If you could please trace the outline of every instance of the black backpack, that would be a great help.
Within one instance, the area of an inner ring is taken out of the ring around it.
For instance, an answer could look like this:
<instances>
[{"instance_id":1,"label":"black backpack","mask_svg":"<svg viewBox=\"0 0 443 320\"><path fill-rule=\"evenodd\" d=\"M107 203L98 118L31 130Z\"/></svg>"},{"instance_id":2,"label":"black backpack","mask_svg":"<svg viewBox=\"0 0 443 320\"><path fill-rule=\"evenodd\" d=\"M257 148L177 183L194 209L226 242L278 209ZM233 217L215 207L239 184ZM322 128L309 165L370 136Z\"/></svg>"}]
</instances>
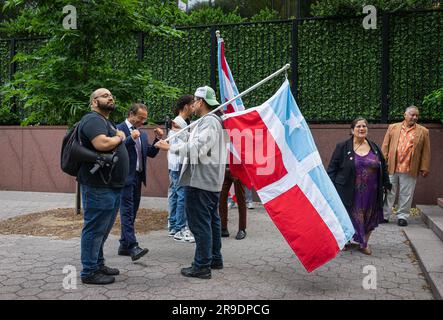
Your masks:
<instances>
[{"instance_id":1,"label":"black backpack","mask_svg":"<svg viewBox=\"0 0 443 320\"><path fill-rule=\"evenodd\" d=\"M74 127L67 131L62 143L61 154L61 167L62 171L72 176L76 176L81 166L82 162L78 160L75 154L74 150L76 150L81 146L81 142L79 137L79 133L80 121L74 125Z\"/></svg>"},{"instance_id":2,"label":"black backpack","mask_svg":"<svg viewBox=\"0 0 443 320\"><path fill-rule=\"evenodd\" d=\"M118 160L115 152L109 153L98 153L83 146L80 137L80 129L82 121L80 121L75 124L73 128L67 131L62 143L61 154L61 167L62 171L72 176L77 176L78 173L83 162L96 163L96 165L89 172L93 174L102 167L107 166L111 167L108 179L104 179L102 171L99 172L102 179L105 184L109 184L115 164ZM103 118L103 119L109 128L109 123Z\"/></svg>"}]
</instances>

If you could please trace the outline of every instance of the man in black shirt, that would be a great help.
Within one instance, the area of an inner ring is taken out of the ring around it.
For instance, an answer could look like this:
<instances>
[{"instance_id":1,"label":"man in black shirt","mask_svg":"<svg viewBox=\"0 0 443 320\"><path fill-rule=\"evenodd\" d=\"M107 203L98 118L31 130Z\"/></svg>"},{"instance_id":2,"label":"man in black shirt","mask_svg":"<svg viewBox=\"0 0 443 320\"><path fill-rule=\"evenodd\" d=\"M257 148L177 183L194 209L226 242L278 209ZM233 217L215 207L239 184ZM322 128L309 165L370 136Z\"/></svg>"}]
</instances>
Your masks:
<instances>
[{"instance_id":1,"label":"man in black shirt","mask_svg":"<svg viewBox=\"0 0 443 320\"><path fill-rule=\"evenodd\" d=\"M77 176L77 180L81 185L84 214L84 224L81 239L81 259L83 268L81 274L82 283L93 284L109 284L115 281L114 276L119 274L119 270L104 265L103 246L115 221L120 202L120 195L129 171L128 154L126 148L122 143L125 139L125 134L116 128L112 122L108 120L110 114L115 108L114 99L110 91L104 88L100 88L93 92L90 99L91 112L83 116L80 125L80 138L83 145L87 148L99 153L115 153L116 160L112 165L100 167L97 172L91 174L90 170L94 167L94 163L83 163Z\"/></svg>"}]
</instances>

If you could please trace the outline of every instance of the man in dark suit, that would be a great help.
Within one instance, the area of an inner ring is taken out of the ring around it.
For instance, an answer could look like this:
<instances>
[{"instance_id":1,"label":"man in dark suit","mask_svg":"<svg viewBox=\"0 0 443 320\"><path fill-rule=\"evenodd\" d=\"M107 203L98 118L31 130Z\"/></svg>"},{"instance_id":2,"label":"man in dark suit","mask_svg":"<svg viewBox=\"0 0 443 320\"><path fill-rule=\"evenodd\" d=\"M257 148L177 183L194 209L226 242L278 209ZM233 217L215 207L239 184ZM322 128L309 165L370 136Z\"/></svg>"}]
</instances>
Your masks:
<instances>
[{"instance_id":1,"label":"man in dark suit","mask_svg":"<svg viewBox=\"0 0 443 320\"><path fill-rule=\"evenodd\" d=\"M140 248L135 235L135 231L134 227L136 215L138 210L141 196L141 186L142 182L146 187L146 161L147 157L153 158L158 154L159 150L153 146L163 135L163 131L159 128L153 129L156 137L151 146L148 141L146 133L140 130L148 117L148 111L146 105L139 103L134 103L131 107L128 113L128 118L116 127L126 134L125 144L129 155L129 174L121 194L120 210L121 224L121 231L120 246L118 250L118 255L131 256L132 261L138 260L149 251L145 248Z\"/></svg>"}]
</instances>

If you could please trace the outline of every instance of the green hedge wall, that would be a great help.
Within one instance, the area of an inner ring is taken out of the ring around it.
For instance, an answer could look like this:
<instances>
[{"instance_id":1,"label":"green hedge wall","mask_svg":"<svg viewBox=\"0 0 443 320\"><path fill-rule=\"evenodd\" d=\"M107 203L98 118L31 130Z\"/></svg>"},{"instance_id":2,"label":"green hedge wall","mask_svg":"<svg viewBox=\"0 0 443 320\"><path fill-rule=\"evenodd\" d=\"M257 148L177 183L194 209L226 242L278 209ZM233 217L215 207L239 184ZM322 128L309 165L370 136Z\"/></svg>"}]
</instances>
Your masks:
<instances>
[{"instance_id":1,"label":"green hedge wall","mask_svg":"<svg viewBox=\"0 0 443 320\"><path fill-rule=\"evenodd\" d=\"M372 121L380 119L380 76L381 67L380 28L373 30L363 29L360 18L351 20L307 21L300 25L299 40L299 95L298 100L305 117L315 121L327 121L331 119L338 121L347 121L361 115Z\"/></svg>"},{"instance_id":2,"label":"green hedge wall","mask_svg":"<svg viewBox=\"0 0 443 320\"><path fill-rule=\"evenodd\" d=\"M424 97L433 91L443 87L443 12L434 12L436 13L418 14L408 14L391 17L391 26L390 49L389 54L391 67L389 77L389 112L390 118L395 118L403 114L405 107L412 104L422 106ZM438 115L442 110L427 107L420 110L420 116L424 118L436 120L440 119ZM443 109L442 104L439 108Z\"/></svg>"},{"instance_id":3,"label":"green hedge wall","mask_svg":"<svg viewBox=\"0 0 443 320\"><path fill-rule=\"evenodd\" d=\"M373 122L381 122L381 80L382 38L383 24L379 16L377 30L367 30L363 28L361 18L306 19L298 23L298 68L296 98L301 110L310 122L347 122L360 114ZM406 107L413 103L421 109L422 121L441 121L441 106L435 104L422 106L423 99L432 92L443 87L443 11L400 14L390 14L388 101L388 118L390 122L400 120ZM243 91L292 60L292 21L281 21L217 26L225 42L226 56L239 90ZM180 94L192 94L196 87L211 83L211 26L179 29L183 32L182 38L164 41L149 37L145 38L143 61L151 70L155 78L180 89ZM141 97L150 107L150 121L163 122L166 116L171 116L175 99L158 92L155 96ZM246 107L257 106L270 97L283 82L283 74L242 98ZM103 58L115 60L115 68L137 60L137 37L129 34L131 45L112 44L115 48L114 56ZM0 84L5 84L8 73L9 42L0 40ZM17 50L33 50L37 43L21 41ZM290 80L293 67L288 74ZM19 69L28 67L22 64Z\"/></svg>"},{"instance_id":4,"label":"green hedge wall","mask_svg":"<svg viewBox=\"0 0 443 320\"><path fill-rule=\"evenodd\" d=\"M363 29L361 18L304 20L298 24L298 80L297 101L306 118L313 122L347 122L360 115L374 122L381 122L381 82L382 36L383 26L379 17L376 30ZM443 11L428 13L394 14L390 16L388 118L389 122L401 120L405 107L414 104L421 108L422 120L440 121L439 109L422 107L423 97L443 86L443 42L442 25ZM265 23L219 26L225 45L226 55L239 90L244 90L291 61L292 51L292 21L281 23ZM146 57L158 78L180 88L183 93L192 93L195 88L204 84L210 84L210 27L198 29L186 29L183 38L172 43L156 43L154 38L146 42ZM244 102L247 107L259 105L272 95L282 82L283 76L272 81L244 97ZM151 109L156 119L161 120L169 114L174 100L151 101Z\"/></svg>"}]
</instances>

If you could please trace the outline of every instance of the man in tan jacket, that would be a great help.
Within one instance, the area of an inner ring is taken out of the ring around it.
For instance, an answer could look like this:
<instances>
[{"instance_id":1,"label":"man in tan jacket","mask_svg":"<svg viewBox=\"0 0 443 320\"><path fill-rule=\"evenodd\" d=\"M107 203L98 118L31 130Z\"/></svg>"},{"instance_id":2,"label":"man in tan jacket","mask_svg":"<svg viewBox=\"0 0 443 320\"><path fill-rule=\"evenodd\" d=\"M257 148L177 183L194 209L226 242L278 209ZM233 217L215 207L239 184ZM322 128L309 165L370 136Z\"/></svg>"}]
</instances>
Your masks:
<instances>
[{"instance_id":1,"label":"man in tan jacket","mask_svg":"<svg viewBox=\"0 0 443 320\"><path fill-rule=\"evenodd\" d=\"M417 123L419 112L417 106L410 106L405 110L403 122L390 125L384 139L382 146L382 151L387 161L390 180L392 184L392 189L388 194L384 210L385 222L388 222L395 199L397 190L399 190L398 208L397 212L398 222L398 226L407 226L407 222L415 188L417 177L420 173L424 178L429 174L430 166L430 147L429 130Z\"/></svg>"}]
</instances>

